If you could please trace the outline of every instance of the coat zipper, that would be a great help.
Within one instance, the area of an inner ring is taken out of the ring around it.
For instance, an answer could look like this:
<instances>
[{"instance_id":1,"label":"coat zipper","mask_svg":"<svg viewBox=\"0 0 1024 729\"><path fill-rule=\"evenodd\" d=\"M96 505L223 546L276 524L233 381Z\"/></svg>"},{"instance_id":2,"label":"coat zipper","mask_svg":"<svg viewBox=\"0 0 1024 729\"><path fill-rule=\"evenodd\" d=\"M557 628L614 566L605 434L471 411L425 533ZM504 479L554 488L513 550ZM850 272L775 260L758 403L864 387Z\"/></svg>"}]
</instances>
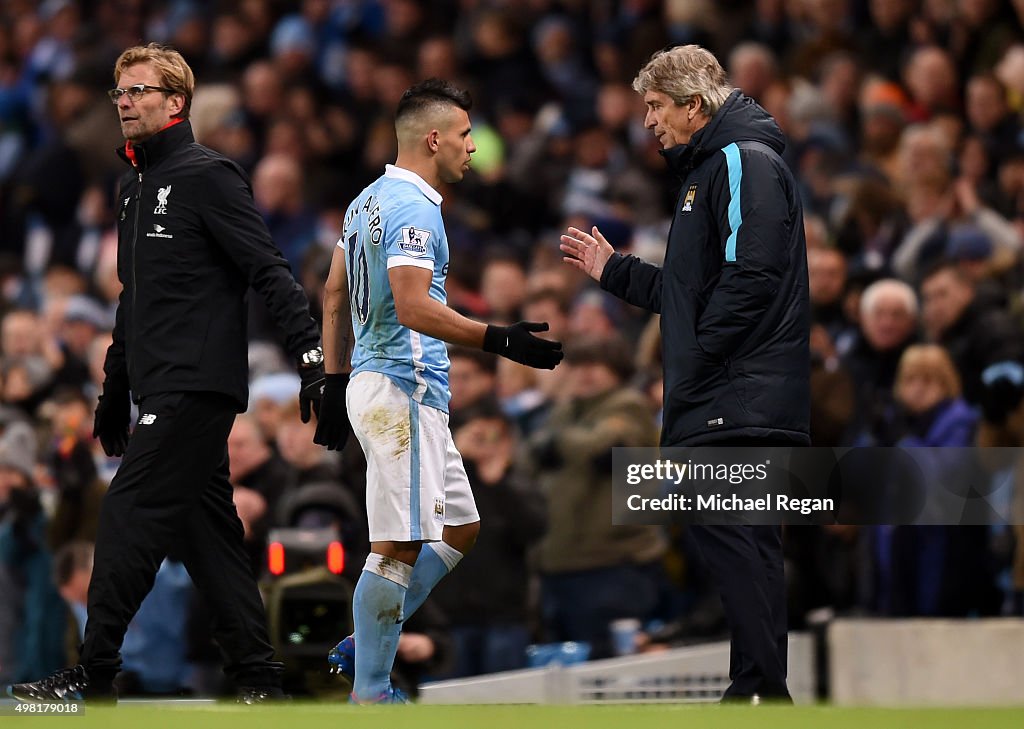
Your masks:
<instances>
[{"instance_id":1,"label":"coat zipper","mask_svg":"<svg viewBox=\"0 0 1024 729\"><path fill-rule=\"evenodd\" d=\"M136 294L137 290L136 269L136 245L138 234L139 211L141 206L141 197L143 177L142 172L138 171L138 188L136 196L136 203L134 219L133 235L131 245L132 262L131 266L132 288L131 327L134 327L134 322L136 311ZM129 371L131 371L131 347L126 346L126 355Z\"/></svg>"}]
</instances>

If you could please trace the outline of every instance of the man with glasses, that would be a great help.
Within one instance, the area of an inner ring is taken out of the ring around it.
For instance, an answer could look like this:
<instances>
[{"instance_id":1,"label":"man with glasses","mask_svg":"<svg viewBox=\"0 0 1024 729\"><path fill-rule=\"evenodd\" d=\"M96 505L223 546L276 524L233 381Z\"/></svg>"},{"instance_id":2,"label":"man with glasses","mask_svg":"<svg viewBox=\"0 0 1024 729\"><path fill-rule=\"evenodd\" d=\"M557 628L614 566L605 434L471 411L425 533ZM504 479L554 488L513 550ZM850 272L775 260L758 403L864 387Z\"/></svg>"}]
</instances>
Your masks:
<instances>
[{"instance_id":1,"label":"man with glasses","mask_svg":"<svg viewBox=\"0 0 1024 729\"><path fill-rule=\"evenodd\" d=\"M242 541L243 530L233 505L226 442L236 414L246 409L248 372L246 330L247 292L250 286L264 299L296 361L302 382L299 397L304 422L318 405L324 378L318 328L310 316L306 297L271 238L254 205L249 181L236 163L196 143L188 120L194 85L193 73L178 52L152 44L124 50L115 65L116 88L110 91L127 144L118 153L131 168L121 181L117 202L118 272L122 285L113 337L104 365L105 382L96 412L94 433L108 455L124 458L103 501L88 600L88 616L80 664L35 682L13 685L8 692L21 701L114 699L113 680L121 665L119 650L128 624L151 587L162 560L171 552L181 559L215 614L215 634L227 661L225 670L247 704L281 695L281 664L274 661L262 603ZM129 433L131 399L137 403L141 414L133 432Z\"/></svg>"}]
</instances>

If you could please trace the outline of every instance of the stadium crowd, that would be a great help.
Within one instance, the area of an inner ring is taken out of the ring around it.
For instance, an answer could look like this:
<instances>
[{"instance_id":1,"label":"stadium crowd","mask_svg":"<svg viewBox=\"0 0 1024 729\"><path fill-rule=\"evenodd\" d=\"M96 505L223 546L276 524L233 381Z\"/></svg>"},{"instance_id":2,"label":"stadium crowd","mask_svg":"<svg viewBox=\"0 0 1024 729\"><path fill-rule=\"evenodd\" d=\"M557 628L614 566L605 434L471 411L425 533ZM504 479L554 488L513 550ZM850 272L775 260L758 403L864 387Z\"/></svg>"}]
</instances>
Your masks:
<instances>
[{"instance_id":1,"label":"stadium crowd","mask_svg":"<svg viewBox=\"0 0 1024 729\"><path fill-rule=\"evenodd\" d=\"M471 89L476 153L466 182L443 191L452 260L447 293L454 308L491 322L547 321L551 337L565 342L566 361L553 372L533 370L479 351L451 350L451 426L475 490L483 526L477 546L440 586L398 653L411 675L467 675L524 666L529 643L573 640L590 642L594 658L612 654L607 624L625 616L644 621L646 648L722 634L722 610L683 529L611 526L611 447L656 445L661 392L658 328L646 315L604 294L562 261L557 238L567 225L600 227L616 249L660 262L676 191L630 82L649 54L669 44L700 43L722 58L734 84L775 116L789 140L785 155L802 188L812 304L812 437L813 445L1014 446L1024 442L1024 377L999 392L1002 409L994 418L981 374L993 363L1024 359L1024 3L989 0L432 0L243 0L203 3L186 0L4 0L0 13L0 685L45 675L75 660L100 500L116 465L92 438L92 418L119 289L115 259L121 135L106 92L119 51L142 40L166 43L181 51L198 77L191 117L197 140L235 159L250 173L257 206L317 312L345 207L395 156L392 113L407 86L434 75ZM791 628L816 611L901 617L1024 614L1024 532L992 527L827 527L786 529ZM367 549L363 459L354 438L339 456L311 443L315 425L298 420L298 384L263 305L251 305L250 405L229 436L231 474L255 569L264 572L267 534L277 526L334 526L355 571ZM125 666L141 692L218 691L207 628L180 564L170 559L125 642Z\"/></svg>"}]
</instances>

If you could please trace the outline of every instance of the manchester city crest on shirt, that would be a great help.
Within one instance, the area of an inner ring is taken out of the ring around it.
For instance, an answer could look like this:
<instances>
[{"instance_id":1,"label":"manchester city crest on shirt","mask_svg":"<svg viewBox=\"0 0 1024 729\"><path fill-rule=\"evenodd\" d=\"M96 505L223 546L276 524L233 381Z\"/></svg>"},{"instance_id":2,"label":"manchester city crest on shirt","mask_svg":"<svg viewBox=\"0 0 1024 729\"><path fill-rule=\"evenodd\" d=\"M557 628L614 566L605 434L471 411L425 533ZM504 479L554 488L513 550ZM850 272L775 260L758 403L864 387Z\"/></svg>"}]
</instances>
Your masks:
<instances>
[{"instance_id":1,"label":"manchester city crest on shirt","mask_svg":"<svg viewBox=\"0 0 1024 729\"><path fill-rule=\"evenodd\" d=\"M419 257L424 256L427 252L427 244L432 232L411 226L401 227L401 236L398 246L401 251L412 257Z\"/></svg>"},{"instance_id":2,"label":"manchester city crest on shirt","mask_svg":"<svg viewBox=\"0 0 1024 729\"><path fill-rule=\"evenodd\" d=\"M683 205L680 212L692 212L692 205L695 199L697 188L697 184L691 184L689 187L685 196Z\"/></svg>"}]
</instances>

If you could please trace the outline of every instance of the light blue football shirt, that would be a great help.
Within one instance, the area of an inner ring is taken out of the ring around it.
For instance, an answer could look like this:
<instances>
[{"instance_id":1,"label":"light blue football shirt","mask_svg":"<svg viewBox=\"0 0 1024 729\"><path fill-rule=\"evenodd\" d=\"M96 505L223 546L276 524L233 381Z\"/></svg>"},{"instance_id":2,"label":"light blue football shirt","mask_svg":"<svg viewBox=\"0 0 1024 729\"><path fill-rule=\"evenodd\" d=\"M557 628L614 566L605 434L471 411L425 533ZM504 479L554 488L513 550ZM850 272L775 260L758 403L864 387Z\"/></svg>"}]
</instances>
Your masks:
<instances>
[{"instance_id":1,"label":"light blue football shirt","mask_svg":"<svg viewBox=\"0 0 1024 729\"><path fill-rule=\"evenodd\" d=\"M353 375L364 370L385 374L404 392L418 402L447 412L450 395L448 373L450 364L445 343L401 325L398 320L387 270L397 266L414 266L430 270L433 274L428 295L443 304L447 303L445 283L449 260L448 244L441 214L442 196L414 172L388 164L384 174L362 191L346 211L343 236L337 243L346 253L346 266L353 325L356 341L352 357Z\"/></svg>"}]
</instances>

